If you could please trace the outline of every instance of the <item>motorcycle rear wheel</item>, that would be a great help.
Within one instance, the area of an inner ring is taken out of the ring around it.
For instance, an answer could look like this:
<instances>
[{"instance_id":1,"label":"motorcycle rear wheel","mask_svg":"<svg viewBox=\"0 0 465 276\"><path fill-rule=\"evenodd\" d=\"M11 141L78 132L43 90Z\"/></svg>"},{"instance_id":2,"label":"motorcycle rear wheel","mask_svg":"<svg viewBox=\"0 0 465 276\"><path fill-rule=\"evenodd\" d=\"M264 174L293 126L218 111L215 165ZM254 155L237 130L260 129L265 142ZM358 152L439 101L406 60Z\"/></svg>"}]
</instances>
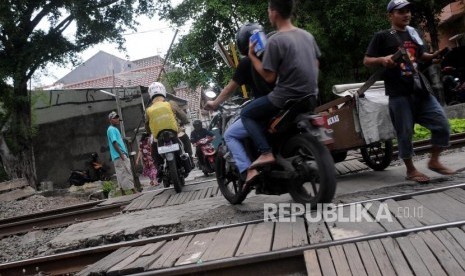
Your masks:
<instances>
[{"instance_id":1,"label":"motorcycle rear wheel","mask_svg":"<svg viewBox=\"0 0 465 276\"><path fill-rule=\"evenodd\" d=\"M174 190L177 192L175 193L180 193L182 190L182 186L184 186L184 178L180 177L178 171L177 167L176 160L170 160L172 161L168 161L168 166L170 177L170 179L173 184Z\"/></svg>"},{"instance_id":2,"label":"motorcycle rear wheel","mask_svg":"<svg viewBox=\"0 0 465 276\"><path fill-rule=\"evenodd\" d=\"M293 164L296 170L303 178L297 179L289 184L289 192L294 201L304 204L310 204L313 209L317 203L329 203L333 199L336 188L335 165L332 157L327 148L314 137L308 134L298 134L286 142L281 151L282 156L286 158L293 157L299 157L300 161L299 164Z\"/></svg>"},{"instance_id":3,"label":"motorcycle rear wheel","mask_svg":"<svg viewBox=\"0 0 465 276\"><path fill-rule=\"evenodd\" d=\"M224 197L232 204L241 204L247 196L250 191L250 187L246 191L242 191L242 188L245 181L241 180L240 174L235 164L233 171L226 171L226 161L222 156L217 155L215 165L215 173L217 180L218 185Z\"/></svg>"}]
</instances>

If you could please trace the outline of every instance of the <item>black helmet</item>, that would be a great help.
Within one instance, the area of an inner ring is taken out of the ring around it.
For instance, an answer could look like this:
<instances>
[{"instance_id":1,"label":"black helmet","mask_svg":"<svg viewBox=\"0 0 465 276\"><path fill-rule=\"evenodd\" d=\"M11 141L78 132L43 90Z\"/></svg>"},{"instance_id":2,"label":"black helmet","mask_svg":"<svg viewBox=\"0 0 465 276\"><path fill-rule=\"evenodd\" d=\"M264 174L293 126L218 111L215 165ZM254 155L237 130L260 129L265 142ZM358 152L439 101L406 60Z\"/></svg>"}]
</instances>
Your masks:
<instances>
[{"instance_id":1,"label":"black helmet","mask_svg":"<svg viewBox=\"0 0 465 276\"><path fill-rule=\"evenodd\" d=\"M195 120L193 123L193 127L196 129L198 129L202 128L202 122L199 120Z\"/></svg>"},{"instance_id":2,"label":"black helmet","mask_svg":"<svg viewBox=\"0 0 465 276\"><path fill-rule=\"evenodd\" d=\"M249 42L250 36L257 31L263 31L263 27L260 24L256 23L245 23L239 30L236 35L236 43L240 53L245 56L248 54Z\"/></svg>"}]
</instances>

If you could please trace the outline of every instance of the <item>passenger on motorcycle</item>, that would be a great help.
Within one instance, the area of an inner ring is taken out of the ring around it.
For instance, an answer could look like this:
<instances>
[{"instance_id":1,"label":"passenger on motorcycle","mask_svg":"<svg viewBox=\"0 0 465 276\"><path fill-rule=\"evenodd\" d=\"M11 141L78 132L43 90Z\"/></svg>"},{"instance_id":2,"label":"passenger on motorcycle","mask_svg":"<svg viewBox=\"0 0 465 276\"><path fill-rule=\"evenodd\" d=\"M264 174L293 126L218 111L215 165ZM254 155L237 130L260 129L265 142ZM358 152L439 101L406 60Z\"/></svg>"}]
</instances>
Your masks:
<instances>
[{"instance_id":1,"label":"passenger on motorcycle","mask_svg":"<svg viewBox=\"0 0 465 276\"><path fill-rule=\"evenodd\" d=\"M255 43L250 44L248 55L258 73L269 83L276 83L275 89L266 96L256 99L242 110L241 118L245 127L261 154L251 165L248 170L246 184L248 185L260 173L255 169L276 161L266 137L265 132L268 121L280 111L288 99L300 98L306 95L314 95L315 105L318 92L317 82L319 50L314 38L310 33L294 26L291 21L291 17L294 7L294 1L274 0L269 0L268 15L271 25L277 29L277 33L270 38L266 46L262 62L256 55L254 51Z\"/></svg>"},{"instance_id":2,"label":"passenger on motorcycle","mask_svg":"<svg viewBox=\"0 0 465 276\"><path fill-rule=\"evenodd\" d=\"M163 163L163 159L158 152L156 137L161 130L167 129L179 132L179 126L176 119L179 119L181 125L188 124L189 121L185 112L172 102L166 102L166 90L163 84L158 82L153 82L149 87L148 92L151 100L151 104L146 111L146 118L147 118L145 126L147 132L152 133L154 139L154 143L152 146L153 156L156 162L158 173L158 179L160 182L162 175L162 171L158 166ZM187 150L191 148L188 139L180 139L187 153L192 154Z\"/></svg>"},{"instance_id":3,"label":"passenger on motorcycle","mask_svg":"<svg viewBox=\"0 0 465 276\"><path fill-rule=\"evenodd\" d=\"M202 122L199 120L195 120L193 123L194 130L191 132L190 136L190 140L192 144L196 144L199 140L208 136L210 137L214 137L214 134L210 131L204 128L203 129ZM200 145L196 145L196 155L199 161L201 167L205 166L204 161L202 157L201 159L202 153Z\"/></svg>"},{"instance_id":4,"label":"passenger on motorcycle","mask_svg":"<svg viewBox=\"0 0 465 276\"><path fill-rule=\"evenodd\" d=\"M249 40L252 34L258 31L263 31L263 27L256 23L245 23L238 31L236 35L236 44L240 53L243 57L239 62L232 78L227 85L221 92L215 100L207 101L204 108L207 110L216 110L218 106L228 99L241 85L246 85L251 93L249 97L259 98L266 95L273 89L274 85L266 82L253 68L250 58L247 56L249 48ZM247 172L251 162L242 143L242 139L248 137L249 135L242 123L240 118L228 127L224 134L224 140L234 159L237 167L244 181L245 181ZM268 33L268 37L272 35Z\"/></svg>"}]
</instances>

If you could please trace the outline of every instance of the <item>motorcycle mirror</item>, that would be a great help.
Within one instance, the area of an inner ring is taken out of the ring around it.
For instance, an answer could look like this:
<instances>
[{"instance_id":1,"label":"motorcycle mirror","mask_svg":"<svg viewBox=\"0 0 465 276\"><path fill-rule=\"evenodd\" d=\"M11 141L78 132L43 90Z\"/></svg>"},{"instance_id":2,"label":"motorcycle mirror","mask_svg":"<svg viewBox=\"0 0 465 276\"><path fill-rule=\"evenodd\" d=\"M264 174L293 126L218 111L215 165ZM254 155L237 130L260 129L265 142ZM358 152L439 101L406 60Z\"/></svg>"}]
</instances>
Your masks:
<instances>
[{"instance_id":1,"label":"motorcycle mirror","mask_svg":"<svg viewBox=\"0 0 465 276\"><path fill-rule=\"evenodd\" d=\"M205 92L205 94L208 98L212 99L216 97L216 93L213 91L209 90Z\"/></svg>"}]
</instances>

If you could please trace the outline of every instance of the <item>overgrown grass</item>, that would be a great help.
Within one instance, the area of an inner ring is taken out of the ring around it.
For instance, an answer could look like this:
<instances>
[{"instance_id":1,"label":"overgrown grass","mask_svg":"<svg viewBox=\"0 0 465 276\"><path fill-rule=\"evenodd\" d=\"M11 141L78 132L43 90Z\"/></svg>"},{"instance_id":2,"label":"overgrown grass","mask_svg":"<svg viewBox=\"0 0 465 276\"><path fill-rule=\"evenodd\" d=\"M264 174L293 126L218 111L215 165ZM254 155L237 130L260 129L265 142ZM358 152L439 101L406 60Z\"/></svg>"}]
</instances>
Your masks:
<instances>
[{"instance_id":1,"label":"overgrown grass","mask_svg":"<svg viewBox=\"0 0 465 276\"><path fill-rule=\"evenodd\" d=\"M465 131L465 119L449 119L449 121L451 129L451 134L460 133L464 133ZM421 140L430 139L431 136L431 132L427 129L422 126L415 124L414 131L415 131L413 140Z\"/></svg>"}]
</instances>

